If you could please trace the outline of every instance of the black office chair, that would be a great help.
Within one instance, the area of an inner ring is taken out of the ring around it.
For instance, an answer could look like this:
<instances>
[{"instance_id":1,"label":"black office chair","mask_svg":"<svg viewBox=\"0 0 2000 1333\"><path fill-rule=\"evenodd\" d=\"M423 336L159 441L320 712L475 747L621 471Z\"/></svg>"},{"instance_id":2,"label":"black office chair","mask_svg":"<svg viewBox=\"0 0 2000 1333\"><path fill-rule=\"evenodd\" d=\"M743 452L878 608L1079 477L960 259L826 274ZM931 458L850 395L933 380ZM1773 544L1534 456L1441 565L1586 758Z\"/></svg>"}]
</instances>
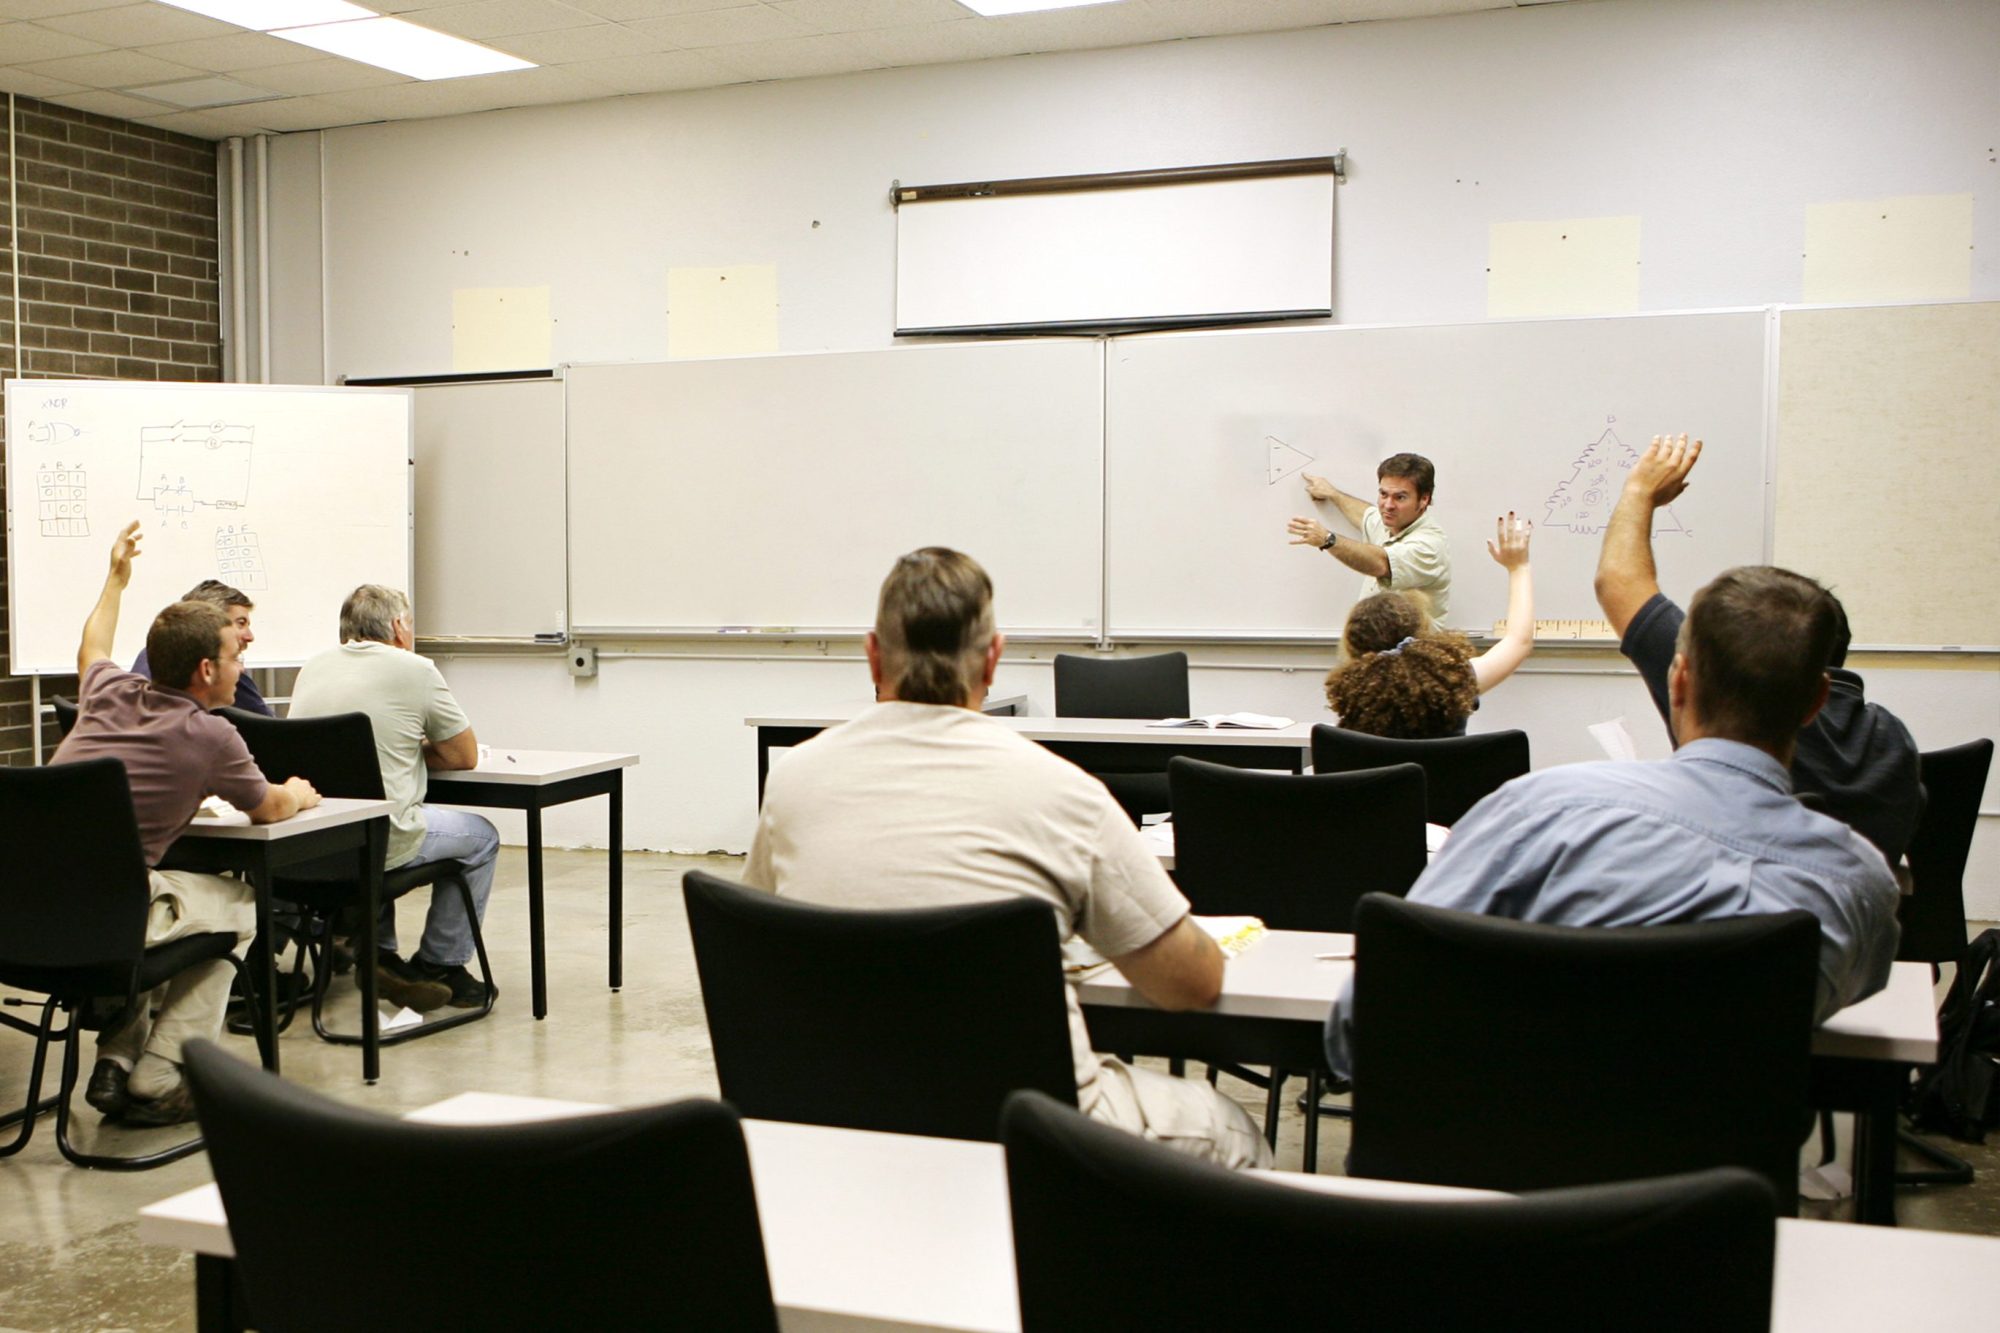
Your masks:
<instances>
[{"instance_id":1,"label":"black office chair","mask_svg":"<svg viewBox=\"0 0 2000 1333\"><path fill-rule=\"evenodd\" d=\"M1355 905L1368 893L1404 894L1426 868L1425 773L1414 763L1350 773L1299 775L1243 770L1177 756L1167 768L1174 812L1176 879L1198 915L1257 915L1272 929L1351 933ZM1289 1072L1273 1069L1268 1079L1235 1065L1224 1070L1267 1089L1265 1137L1275 1147L1283 1084ZM1307 1115L1305 1165L1314 1169L1318 1115ZM1318 1106L1321 1075L1309 1070L1305 1107ZM1345 1106L1327 1106L1328 1113L1345 1112Z\"/></svg>"},{"instance_id":2,"label":"black office chair","mask_svg":"<svg viewBox=\"0 0 2000 1333\"><path fill-rule=\"evenodd\" d=\"M384 792L371 723L365 713L351 713L312 718L278 719L229 707L216 710L238 728L259 768L272 783L303 775L323 796L381 800ZM364 1044L362 1036L331 1031L324 1022L324 1003L334 966L332 945L334 920L345 910L356 908L361 897L351 857L343 856L289 870L273 884L273 896L301 908L301 948L294 975L303 967L308 949L313 957L312 1022L321 1039L344 1045ZM430 1035L485 1018L494 1008L492 973L476 907L461 861L445 860L384 870L380 900L389 903L422 886L451 886L461 895L472 931L481 979L488 983L482 1006L380 1035L377 1044L385 1046ZM377 960L371 951L361 950L355 966L373 970ZM280 1030L290 1022L291 1010L287 1009Z\"/></svg>"},{"instance_id":3,"label":"black office chair","mask_svg":"<svg viewBox=\"0 0 2000 1333\"><path fill-rule=\"evenodd\" d=\"M721 1094L745 1116L962 1139L995 1140L1002 1101L1017 1088L1035 1088L1074 1105L1076 1086L1055 916L1048 904L1024 899L906 910L853 910L801 904L692 870L683 878L684 894Z\"/></svg>"},{"instance_id":4,"label":"black office chair","mask_svg":"<svg viewBox=\"0 0 2000 1333\"><path fill-rule=\"evenodd\" d=\"M55 1110L57 1142L63 1157L79 1166L140 1170L178 1160L204 1147L199 1137L153 1153L121 1158L77 1150L69 1138L70 1105L79 1073L80 1029L92 1022L93 1002L123 1001L99 1026L115 1025L150 991L190 967L225 960L247 981L232 932L204 933L149 947L145 945L151 889L124 768L116 759L103 758L42 768L0 767L0 845L7 847L7 871L0 875L0 985L46 994L38 1023L0 1012L0 1023L37 1039L23 1109L0 1120L0 1126L20 1124L16 1140L0 1149L0 1158L24 1149L41 1114ZM51 1043L62 1045L62 1067L56 1096L40 1098L46 1057ZM7 996L9 1007L31 1002Z\"/></svg>"},{"instance_id":5,"label":"black office chair","mask_svg":"<svg viewBox=\"0 0 2000 1333\"><path fill-rule=\"evenodd\" d=\"M541 1329L777 1329L749 1164L736 1112L710 1100L532 1122L458 1127L405 1121L346 1105L238 1062L208 1043L193 1043L186 1064L225 1208L250 1324L261 1329L338 1333L364 1329L418 1333L450 1328ZM301 1269L301 1209L312 1218L310 1247L318 1281Z\"/></svg>"},{"instance_id":6,"label":"black office chair","mask_svg":"<svg viewBox=\"0 0 2000 1333\"><path fill-rule=\"evenodd\" d=\"M79 707L76 701L63 696L51 696L51 703L59 729L60 737L67 738L76 725L79 713Z\"/></svg>"},{"instance_id":7,"label":"black office chair","mask_svg":"<svg viewBox=\"0 0 2000 1333\"><path fill-rule=\"evenodd\" d=\"M1816 918L1798 911L1691 924L1622 928L1541 925L1439 909L1372 894L1357 908L1357 968L1351 1033L1355 1112L1348 1174L1507 1190L1587 1185L1735 1164L1765 1177L1786 1214L1796 1209L1798 1151L1809 1120L1806 1106L1820 934Z\"/></svg>"},{"instance_id":8,"label":"black office chair","mask_svg":"<svg viewBox=\"0 0 2000 1333\"><path fill-rule=\"evenodd\" d=\"M1906 853L1913 891L1899 902L1898 914L1901 930L1897 959L1931 963L1935 977L1941 963L1963 964L1968 940L1962 881L1995 748L1991 738L1920 754L1920 772L1927 796L1925 809ZM1934 1164L1933 1168L1896 1172L1897 1184L1966 1184L1974 1180L1974 1167L1962 1157L1899 1128L1898 1144Z\"/></svg>"},{"instance_id":9,"label":"black office chair","mask_svg":"<svg viewBox=\"0 0 2000 1333\"><path fill-rule=\"evenodd\" d=\"M1486 796L1508 781L1530 772L1530 746L1526 733L1518 730L1436 739L1389 739L1319 723L1312 730L1313 767L1316 773L1346 772L1401 763L1417 763L1424 771L1427 787L1427 822L1449 827Z\"/></svg>"},{"instance_id":10,"label":"black office chair","mask_svg":"<svg viewBox=\"0 0 2000 1333\"><path fill-rule=\"evenodd\" d=\"M1188 659L1183 651L1137 657L1117 658L1058 653L1054 659L1054 695L1056 716L1149 719L1190 715ZM1137 823L1143 815L1169 810L1164 751L1155 745L1093 745L1087 753L1070 754L1058 743L1048 748L1079 761L1100 779Z\"/></svg>"},{"instance_id":11,"label":"black office chair","mask_svg":"<svg viewBox=\"0 0 2000 1333\"><path fill-rule=\"evenodd\" d=\"M1229 1172L1092 1121L1044 1098L1023 1092L1010 1099L1002 1117L1023 1333L1047 1330L1225 1328L1244 1326L1243 1302L1253 1302L1259 1327L1419 1331L1492 1328L1763 1332L1769 1325L1776 1232L1770 1187L1747 1170L1723 1168L1669 1178L1538 1194L1415 1201L1330 1193Z\"/></svg>"}]
</instances>

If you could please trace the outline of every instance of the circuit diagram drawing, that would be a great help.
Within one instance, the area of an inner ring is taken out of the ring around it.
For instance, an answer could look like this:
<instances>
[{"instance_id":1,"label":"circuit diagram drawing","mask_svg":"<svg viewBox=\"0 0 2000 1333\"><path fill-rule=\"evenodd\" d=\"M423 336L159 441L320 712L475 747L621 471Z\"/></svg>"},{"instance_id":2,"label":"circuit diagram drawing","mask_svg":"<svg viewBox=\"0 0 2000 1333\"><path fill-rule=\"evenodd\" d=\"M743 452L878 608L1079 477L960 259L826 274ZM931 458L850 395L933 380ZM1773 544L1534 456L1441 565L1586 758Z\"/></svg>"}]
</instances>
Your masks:
<instances>
[{"instance_id":1,"label":"circuit diagram drawing","mask_svg":"<svg viewBox=\"0 0 2000 1333\"><path fill-rule=\"evenodd\" d=\"M176 520L185 529L196 509L238 510L247 504L250 486L254 429L248 426L178 422L168 426L142 427L137 499L150 502L170 525Z\"/></svg>"},{"instance_id":2,"label":"circuit diagram drawing","mask_svg":"<svg viewBox=\"0 0 2000 1333\"><path fill-rule=\"evenodd\" d=\"M258 536L249 525L225 525L216 529L215 540L217 568L221 581L244 590L265 590L268 586L266 569Z\"/></svg>"},{"instance_id":3,"label":"circuit diagram drawing","mask_svg":"<svg viewBox=\"0 0 2000 1333\"><path fill-rule=\"evenodd\" d=\"M89 537L90 531L87 515L87 476L81 465L66 465L58 459L52 466L46 463L38 465L36 475L39 531L43 537Z\"/></svg>"},{"instance_id":4,"label":"circuit diagram drawing","mask_svg":"<svg viewBox=\"0 0 2000 1333\"><path fill-rule=\"evenodd\" d=\"M1572 473L1567 479L1557 482L1547 500L1542 530L1561 529L1580 535L1593 535L1603 532L1621 494L1627 473L1639 459L1639 453L1624 443L1610 425L1574 461ZM1668 505L1655 510L1654 535L1693 535Z\"/></svg>"},{"instance_id":5,"label":"circuit diagram drawing","mask_svg":"<svg viewBox=\"0 0 2000 1333\"><path fill-rule=\"evenodd\" d=\"M1314 457L1290 445L1274 436L1266 436L1268 452L1268 484L1273 486L1315 461Z\"/></svg>"}]
</instances>

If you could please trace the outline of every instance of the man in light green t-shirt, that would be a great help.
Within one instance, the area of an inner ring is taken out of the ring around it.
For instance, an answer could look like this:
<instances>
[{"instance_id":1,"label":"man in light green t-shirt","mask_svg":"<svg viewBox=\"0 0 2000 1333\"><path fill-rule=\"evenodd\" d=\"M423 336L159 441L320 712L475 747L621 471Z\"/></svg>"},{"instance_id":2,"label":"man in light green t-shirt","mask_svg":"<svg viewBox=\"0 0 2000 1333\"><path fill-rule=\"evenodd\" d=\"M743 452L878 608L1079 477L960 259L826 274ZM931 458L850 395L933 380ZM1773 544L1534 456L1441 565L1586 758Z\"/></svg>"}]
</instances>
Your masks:
<instances>
[{"instance_id":1,"label":"man in light green t-shirt","mask_svg":"<svg viewBox=\"0 0 2000 1333\"><path fill-rule=\"evenodd\" d=\"M311 659L301 670L293 689L291 716L300 718L361 711L371 720L386 798L394 802L387 856L388 868L445 860L461 861L481 921L493 878L499 842L495 827L482 816L424 805L429 769L468 770L478 763L478 745L470 723L434 663L414 652L415 637L408 599L400 590L365 584L349 595L340 612L342 644ZM472 926L454 886L434 886L425 929L417 952L407 962L398 954L394 903L383 903L378 926L378 980L386 998L422 1013L445 1004L468 1009L484 1005L492 982L473 977L465 965L474 954Z\"/></svg>"},{"instance_id":2,"label":"man in light green t-shirt","mask_svg":"<svg viewBox=\"0 0 2000 1333\"><path fill-rule=\"evenodd\" d=\"M1340 490L1321 477L1304 475L1305 488L1313 501L1332 502L1361 535L1361 539L1342 538L1315 518L1295 517L1287 523L1293 544L1313 546L1365 576L1360 595L1364 597L1391 591L1419 593L1426 599L1431 620L1442 624L1449 608L1451 568L1449 540L1430 514L1436 470L1427 458L1404 452L1384 459L1378 468L1378 497L1374 504Z\"/></svg>"}]
</instances>

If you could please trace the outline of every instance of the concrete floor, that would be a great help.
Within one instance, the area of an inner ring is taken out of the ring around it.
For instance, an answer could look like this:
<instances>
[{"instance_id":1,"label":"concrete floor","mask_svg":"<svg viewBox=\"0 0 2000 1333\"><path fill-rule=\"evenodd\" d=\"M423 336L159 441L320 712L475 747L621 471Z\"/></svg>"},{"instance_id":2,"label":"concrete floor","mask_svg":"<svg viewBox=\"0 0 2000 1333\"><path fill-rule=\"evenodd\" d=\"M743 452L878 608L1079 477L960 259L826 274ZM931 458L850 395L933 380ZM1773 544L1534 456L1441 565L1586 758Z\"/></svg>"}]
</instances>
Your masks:
<instances>
[{"instance_id":1,"label":"concrete floor","mask_svg":"<svg viewBox=\"0 0 2000 1333\"><path fill-rule=\"evenodd\" d=\"M741 859L634 854L626 856L625 988L614 995L606 986L603 852L548 853L550 1015L538 1024L529 1016L524 858L519 848L504 849L486 931L502 995L490 1020L384 1051L382 1081L372 1089L361 1083L359 1049L321 1044L302 1020L282 1039L284 1074L340 1099L395 1115L468 1089L634 1104L715 1093L714 1074L678 884L682 871L697 867L734 877ZM26 1151L0 1163L0 1333L104 1333L109 1330L193 1330L191 1257L137 1242L137 1208L211 1178L202 1154L154 1171L119 1174L72 1169L56 1153L52 1120L44 1120ZM1903 1190L1898 1202L1903 1225L2000 1235L2000 1144L1979 1148L1952 1145L1976 1164L1980 1177L1969 1187ZM0 1102L12 1108L25 1094L28 1040L0 1034ZM1322 1169L1338 1172L1348 1139L1345 1121L1326 1120L1321 1134ZM1295 1168L1300 1159L1302 1118L1289 1100L1279 1146L1279 1164ZM1226 1079L1223 1085L1261 1122L1262 1092ZM120 1143L169 1142L177 1130L113 1130ZM97 1117L77 1098L79 1138L97 1135ZM1808 1216L1838 1216L1847 1205L1808 1205ZM255 1056L248 1038L229 1038L246 1060ZM405 907L406 938L414 935L417 908Z\"/></svg>"}]
</instances>

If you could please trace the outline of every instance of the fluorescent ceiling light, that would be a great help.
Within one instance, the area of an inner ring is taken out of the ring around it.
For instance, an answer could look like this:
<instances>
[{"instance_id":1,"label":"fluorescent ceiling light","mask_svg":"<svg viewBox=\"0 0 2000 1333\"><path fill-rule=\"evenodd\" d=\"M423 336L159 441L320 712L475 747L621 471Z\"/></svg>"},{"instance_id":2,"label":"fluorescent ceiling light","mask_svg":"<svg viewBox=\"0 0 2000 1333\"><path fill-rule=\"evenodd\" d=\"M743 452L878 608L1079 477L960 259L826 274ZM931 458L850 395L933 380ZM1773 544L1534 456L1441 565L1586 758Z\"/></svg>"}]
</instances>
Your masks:
<instances>
[{"instance_id":1,"label":"fluorescent ceiling light","mask_svg":"<svg viewBox=\"0 0 2000 1333\"><path fill-rule=\"evenodd\" d=\"M1087 6L1115 2L1115 0L959 0L959 3L983 16L1001 16Z\"/></svg>"},{"instance_id":2,"label":"fluorescent ceiling light","mask_svg":"<svg viewBox=\"0 0 2000 1333\"><path fill-rule=\"evenodd\" d=\"M423 80L438 80L536 67L533 63L459 38L395 18L373 17L359 20L275 30L270 35Z\"/></svg>"},{"instance_id":3,"label":"fluorescent ceiling light","mask_svg":"<svg viewBox=\"0 0 2000 1333\"><path fill-rule=\"evenodd\" d=\"M266 31L279 28L362 19L376 16L376 12L345 0L162 0L166 4L256 31Z\"/></svg>"}]
</instances>

